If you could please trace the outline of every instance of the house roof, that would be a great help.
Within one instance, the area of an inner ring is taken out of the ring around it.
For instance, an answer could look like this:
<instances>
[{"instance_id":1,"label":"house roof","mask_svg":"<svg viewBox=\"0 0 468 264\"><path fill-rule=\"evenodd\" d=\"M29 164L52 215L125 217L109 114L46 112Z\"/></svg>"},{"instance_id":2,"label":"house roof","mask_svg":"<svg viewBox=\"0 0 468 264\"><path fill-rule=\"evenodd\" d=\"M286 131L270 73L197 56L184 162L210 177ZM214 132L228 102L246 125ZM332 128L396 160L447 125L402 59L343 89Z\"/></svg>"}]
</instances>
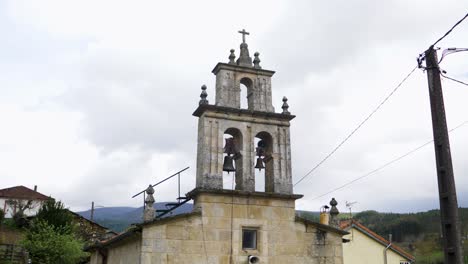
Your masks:
<instances>
[{"instance_id":1,"label":"house roof","mask_svg":"<svg viewBox=\"0 0 468 264\"><path fill-rule=\"evenodd\" d=\"M136 234L141 234L142 228L138 226L131 226L129 229L106 240L98 241L94 244L87 247L85 247L85 251L93 251L94 249L106 247L114 243L116 243L126 239L135 235Z\"/></svg>"},{"instance_id":2,"label":"house roof","mask_svg":"<svg viewBox=\"0 0 468 264\"><path fill-rule=\"evenodd\" d=\"M50 197L28 188L24 186L16 186L12 187L3 189L0 189L0 198L8 198L19 199L38 200L47 200L51 199Z\"/></svg>"},{"instance_id":3,"label":"house roof","mask_svg":"<svg viewBox=\"0 0 468 264\"><path fill-rule=\"evenodd\" d=\"M340 228L344 230L350 230L351 228L355 228L371 238L384 245L385 246L389 246L390 242L365 226L358 221L353 219L349 219L351 220L345 220L340 222ZM390 249L397 253L398 254L414 262L415 258L415 257L396 245L395 244L391 244Z\"/></svg>"},{"instance_id":4,"label":"house roof","mask_svg":"<svg viewBox=\"0 0 468 264\"><path fill-rule=\"evenodd\" d=\"M103 226L96 222L91 220L84 217L79 214L72 211L68 210L75 218L80 219L89 223L92 225L96 226L105 231L108 231L114 235L115 235L119 234L109 228Z\"/></svg>"}]
</instances>

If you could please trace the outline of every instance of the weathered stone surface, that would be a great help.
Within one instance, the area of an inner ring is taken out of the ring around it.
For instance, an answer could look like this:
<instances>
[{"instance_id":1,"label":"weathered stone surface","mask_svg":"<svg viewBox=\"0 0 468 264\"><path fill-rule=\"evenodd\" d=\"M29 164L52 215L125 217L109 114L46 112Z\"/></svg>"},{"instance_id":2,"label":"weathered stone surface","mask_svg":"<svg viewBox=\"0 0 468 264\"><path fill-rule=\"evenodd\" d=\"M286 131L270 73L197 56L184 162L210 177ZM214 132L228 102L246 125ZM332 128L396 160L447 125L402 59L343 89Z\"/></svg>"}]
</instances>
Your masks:
<instances>
[{"instance_id":1,"label":"weathered stone surface","mask_svg":"<svg viewBox=\"0 0 468 264\"><path fill-rule=\"evenodd\" d=\"M128 263L138 263L140 258L141 246L141 241L138 236L137 238L130 239L118 244L116 247L108 251L107 263L125 264ZM100 262L95 262L98 263Z\"/></svg>"},{"instance_id":2,"label":"weathered stone surface","mask_svg":"<svg viewBox=\"0 0 468 264\"><path fill-rule=\"evenodd\" d=\"M241 136L242 143L239 144L240 158L235 164L237 168L236 174L236 184L235 188L239 190L255 191L255 173L254 162L256 158L255 147L255 137L260 134L266 134L271 136L271 148L270 159L266 162L265 181L265 191L269 192L291 194L292 189L291 153L290 144L289 122L284 120L264 117L253 117L249 114L219 113L212 111L206 111L199 119L199 130L197 160L197 187L209 189L223 189L223 152L224 140L223 135L230 129L235 129Z\"/></svg>"}]
</instances>

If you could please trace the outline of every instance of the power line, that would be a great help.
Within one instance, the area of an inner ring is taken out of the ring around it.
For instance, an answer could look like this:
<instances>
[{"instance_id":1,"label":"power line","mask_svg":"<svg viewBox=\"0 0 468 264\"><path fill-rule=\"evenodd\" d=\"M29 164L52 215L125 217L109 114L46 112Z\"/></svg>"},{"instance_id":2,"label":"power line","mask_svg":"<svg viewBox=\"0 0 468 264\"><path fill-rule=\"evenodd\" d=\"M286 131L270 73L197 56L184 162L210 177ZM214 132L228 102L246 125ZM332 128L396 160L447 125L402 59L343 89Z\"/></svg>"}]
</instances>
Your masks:
<instances>
[{"instance_id":1,"label":"power line","mask_svg":"<svg viewBox=\"0 0 468 264\"><path fill-rule=\"evenodd\" d=\"M410 155L419 150L432 143L435 140L431 140L410 151L392 160L373 170L365 174L346 183L332 190L313 198L312 200L315 200L325 196L329 194L344 188L362 179L372 175L390 165ZM468 121L465 121L459 125L448 131L449 133L467 124L468 124Z\"/></svg>"},{"instance_id":2,"label":"power line","mask_svg":"<svg viewBox=\"0 0 468 264\"><path fill-rule=\"evenodd\" d=\"M453 24L455 25L441 37L435 42L430 46L434 46L448 35L452 32L453 29L459 25L462 21L468 17L468 12L466 15L455 24Z\"/></svg>"},{"instance_id":3,"label":"power line","mask_svg":"<svg viewBox=\"0 0 468 264\"><path fill-rule=\"evenodd\" d=\"M448 48L443 50L441 57L438 63L440 64L445 57L447 56L455 53L468 51L468 48Z\"/></svg>"},{"instance_id":4,"label":"power line","mask_svg":"<svg viewBox=\"0 0 468 264\"><path fill-rule=\"evenodd\" d=\"M466 83L464 82L450 77L441 72L440 75L445 78L458 83L468 86L468 83Z\"/></svg>"},{"instance_id":5,"label":"power line","mask_svg":"<svg viewBox=\"0 0 468 264\"><path fill-rule=\"evenodd\" d=\"M389 95L385 97L383 101L360 123L359 124L347 137L343 140L327 155L308 172L293 185L295 186L305 179L307 177L319 167L329 158L345 143L368 121L389 99L401 86L414 72L418 67L416 66L410 71L390 93Z\"/></svg>"}]
</instances>

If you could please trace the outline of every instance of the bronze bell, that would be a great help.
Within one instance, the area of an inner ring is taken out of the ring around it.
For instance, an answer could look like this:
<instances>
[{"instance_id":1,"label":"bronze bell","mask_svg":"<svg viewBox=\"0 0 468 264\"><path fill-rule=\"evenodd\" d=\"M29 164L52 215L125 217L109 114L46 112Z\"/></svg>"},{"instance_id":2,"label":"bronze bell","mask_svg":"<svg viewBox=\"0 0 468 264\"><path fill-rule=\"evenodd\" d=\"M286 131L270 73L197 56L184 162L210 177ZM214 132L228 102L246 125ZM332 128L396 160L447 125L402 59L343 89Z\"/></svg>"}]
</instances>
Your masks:
<instances>
[{"instance_id":1,"label":"bronze bell","mask_svg":"<svg viewBox=\"0 0 468 264\"><path fill-rule=\"evenodd\" d=\"M263 160L261 157L258 157L256 163L255 168L260 170L260 171L265 168Z\"/></svg>"},{"instance_id":2,"label":"bronze bell","mask_svg":"<svg viewBox=\"0 0 468 264\"><path fill-rule=\"evenodd\" d=\"M229 155L228 155L224 157L223 170L229 173L230 172L235 171L234 165L233 162L233 157Z\"/></svg>"},{"instance_id":3,"label":"bronze bell","mask_svg":"<svg viewBox=\"0 0 468 264\"><path fill-rule=\"evenodd\" d=\"M224 153L228 154L229 155L236 153L236 148L234 138L226 138L225 141Z\"/></svg>"}]
</instances>

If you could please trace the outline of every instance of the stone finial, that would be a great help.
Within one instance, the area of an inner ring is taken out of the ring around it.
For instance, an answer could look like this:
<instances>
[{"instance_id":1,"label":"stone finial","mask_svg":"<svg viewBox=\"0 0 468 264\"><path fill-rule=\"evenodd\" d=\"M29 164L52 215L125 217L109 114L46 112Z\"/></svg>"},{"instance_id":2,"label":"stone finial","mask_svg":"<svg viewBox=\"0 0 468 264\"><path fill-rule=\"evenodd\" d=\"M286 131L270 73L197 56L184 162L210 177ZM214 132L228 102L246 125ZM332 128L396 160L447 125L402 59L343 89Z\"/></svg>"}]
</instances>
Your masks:
<instances>
[{"instance_id":1,"label":"stone finial","mask_svg":"<svg viewBox=\"0 0 468 264\"><path fill-rule=\"evenodd\" d=\"M238 66L252 67L252 59L249 54L248 46L245 40L245 35L249 35L250 33L245 31L245 29L242 29L244 30L238 32L242 34L242 41L243 41L240 45L240 53L239 57L236 62Z\"/></svg>"},{"instance_id":2,"label":"stone finial","mask_svg":"<svg viewBox=\"0 0 468 264\"><path fill-rule=\"evenodd\" d=\"M241 43L240 48L240 53L239 57L236 62L238 66L252 67L252 58L250 57L247 43Z\"/></svg>"},{"instance_id":3,"label":"stone finial","mask_svg":"<svg viewBox=\"0 0 468 264\"><path fill-rule=\"evenodd\" d=\"M282 108L283 110L282 114L288 114L289 116L290 112L288 110L289 106L287 102L288 100L286 96L284 96L282 100L283 102Z\"/></svg>"},{"instance_id":4,"label":"stone finial","mask_svg":"<svg viewBox=\"0 0 468 264\"><path fill-rule=\"evenodd\" d=\"M153 207L155 200L153 196L154 192L155 192L153 187L150 185L149 185L145 192L146 192L147 195L145 201L145 207L144 212L143 219L145 222L153 220L155 216L155 210Z\"/></svg>"},{"instance_id":5,"label":"stone finial","mask_svg":"<svg viewBox=\"0 0 468 264\"><path fill-rule=\"evenodd\" d=\"M330 212L330 225L335 226L333 227L338 227L339 225L338 214L339 216L339 211L336 206L338 204L334 197L330 202L331 207Z\"/></svg>"},{"instance_id":6,"label":"stone finial","mask_svg":"<svg viewBox=\"0 0 468 264\"><path fill-rule=\"evenodd\" d=\"M235 56L236 57L234 52L236 51L233 49L230 50L229 60L229 64L236 64L235 60Z\"/></svg>"},{"instance_id":7,"label":"stone finial","mask_svg":"<svg viewBox=\"0 0 468 264\"><path fill-rule=\"evenodd\" d=\"M260 53L259 52L255 52L254 55L254 61L253 59L254 68L261 69L260 63L261 61L259 58Z\"/></svg>"},{"instance_id":8,"label":"stone finial","mask_svg":"<svg viewBox=\"0 0 468 264\"><path fill-rule=\"evenodd\" d=\"M201 91L200 98L201 98L199 102L199 105L206 104L208 104L209 103L207 99L205 98L207 98L207 94L206 89L207 89L206 85L202 85L201 87L202 93Z\"/></svg>"}]
</instances>

